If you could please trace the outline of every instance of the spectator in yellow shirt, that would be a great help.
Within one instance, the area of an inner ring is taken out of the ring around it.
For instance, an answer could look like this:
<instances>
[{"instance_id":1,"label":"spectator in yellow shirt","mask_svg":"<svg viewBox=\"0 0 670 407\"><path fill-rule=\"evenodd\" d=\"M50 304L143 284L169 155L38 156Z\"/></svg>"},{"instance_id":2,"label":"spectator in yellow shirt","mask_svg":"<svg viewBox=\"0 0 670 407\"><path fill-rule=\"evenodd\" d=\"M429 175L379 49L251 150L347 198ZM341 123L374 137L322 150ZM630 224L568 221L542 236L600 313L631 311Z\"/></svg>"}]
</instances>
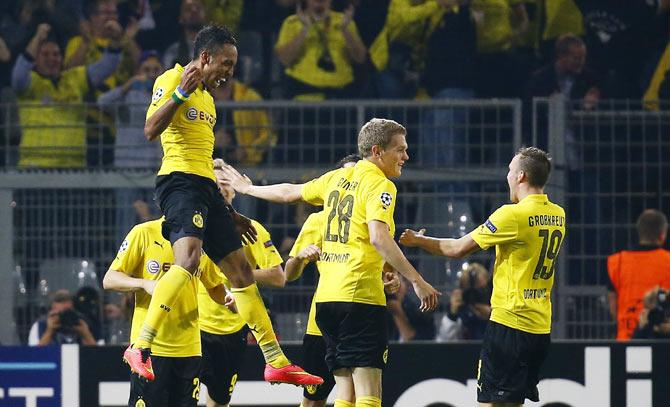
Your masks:
<instances>
[{"instance_id":1,"label":"spectator in yellow shirt","mask_svg":"<svg viewBox=\"0 0 670 407\"><path fill-rule=\"evenodd\" d=\"M378 96L385 98L414 98L417 92L420 74L423 70L426 53L426 44L431 34L440 23L444 14L458 4L456 0L391 0L384 28L370 47L370 58L377 71L374 80Z\"/></svg>"},{"instance_id":2,"label":"spectator in yellow shirt","mask_svg":"<svg viewBox=\"0 0 670 407\"><path fill-rule=\"evenodd\" d=\"M86 8L87 19L80 24L80 35L74 37L69 40L65 48L64 67L67 69L92 63L100 58L105 48L109 46L112 34L108 28L108 23L112 22L119 26L116 0L88 0ZM135 38L139 30L139 24L135 19L131 19L119 38L121 51L121 58L117 70L103 82L89 89L85 97L85 101L94 103L99 95L124 83L133 76L140 56L140 50ZM96 108L92 108L87 111L88 132L87 137L90 145L88 161L93 165L105 164L109 165L113 164L114 124L114 119Z\"/></svg>"},{"instance_id":3,"label":"spectator in yellow shirt","mask_svg":"<svg viewBox=\"0 0 670 407\"><path fill-rule=\"evenodd\" d=\"M320 100L347 96L348 86L354 82L354 64L363 64L367 56L367 51L359 35L358 30L353 20L354 8L350 6L342 13L331 10L331 0L307 0L304 11L299 3L296 14L290 16L283 22L275 48L276 55L285 68L287 97L303 100Z\"/></svg>"},{"instance_id":4,"label":"spectator in yellow shirt","mask_svg":"<svg viewBox=\"0 0 670 407\"><path fill-rule=\"evenodd\" d=\"M215 129L215 147L223 150L226 161L239 163L243 165L256 165L262 162L267 152L276 145L277 137L272 127L270 116L266 110L237 109L228 107L223 109L217 109L217 123ZM261 96L253 89L235 79L227 81L218 88L213 91L213 96L216 102L232 101L237 102L258 101L262 100Z\"/></svg>"},{"instance_id":5,"label":"spectator in yellow shirt","mask_svg":"<svg viewBox=\"0 0 670 407\"><path fill-rule=\"evenodd\" d=\"M476 26L477 48L479 53L478 66L479 66L477 95L481 97L519 97L521 88L530 71L530 66L516 50L517 46L523 42L529 29L529 20L523 0L472 0L471 6L472 14Z\"/></svg>"},{"instance_id":6,"label":"spectator in yellow shirt","mask_svg":"<svg viewBox=\"0 0 670 407\"><path fill-rule=\"evenodd\" d=\"M110 44L99 60L90 65L63 70L61 50L58 43L48 37L51 27L47 24L40 24L23 54L19 55L12 71L12 86L18 97L20 121L23 131L19 148L20 156L18 166L23 167L84 167L86 146L84 110L82 106L69 106L63 104L81 104L91 86L97 86L113 73L119 63L120 55L118 47L122 32L118 23L110 22L107 27L112 33Z\"/></svg>"}]
</instances>

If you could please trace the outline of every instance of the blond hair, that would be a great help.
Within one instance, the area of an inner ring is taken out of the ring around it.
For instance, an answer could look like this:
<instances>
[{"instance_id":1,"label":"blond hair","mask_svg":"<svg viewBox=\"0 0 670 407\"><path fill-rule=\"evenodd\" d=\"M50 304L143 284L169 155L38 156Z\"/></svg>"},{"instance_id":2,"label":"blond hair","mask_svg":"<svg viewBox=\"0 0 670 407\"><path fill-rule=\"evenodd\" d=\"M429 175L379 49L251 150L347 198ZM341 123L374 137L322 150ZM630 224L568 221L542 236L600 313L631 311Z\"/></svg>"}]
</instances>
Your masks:
<instances>
[{"instance_id":1,"label":"blond hair","mask_svg":"<svg viewBox=\"0 0 670 407\"><path fill-rule=\"evenodd\" d=\"M384 149L390 144L393 137L397 134L406 135L406 129L400 124L393 120L377 118L373 118L364 125L362 127L358 136L358 146L359 154L364 158L370 157L372 154L372 147L376 145L383 149Z\"/></svg>"}]
</instances>

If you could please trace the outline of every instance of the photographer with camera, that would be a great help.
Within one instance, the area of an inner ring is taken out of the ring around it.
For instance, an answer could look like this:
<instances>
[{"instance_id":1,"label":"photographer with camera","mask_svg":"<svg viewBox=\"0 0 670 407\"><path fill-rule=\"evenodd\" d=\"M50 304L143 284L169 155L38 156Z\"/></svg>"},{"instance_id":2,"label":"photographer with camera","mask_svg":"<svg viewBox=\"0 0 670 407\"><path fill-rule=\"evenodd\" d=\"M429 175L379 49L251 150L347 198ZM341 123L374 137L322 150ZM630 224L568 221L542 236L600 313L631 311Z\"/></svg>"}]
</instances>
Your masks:
<instances>
[{"instance_id":1,"label":"photographer with camera","mask_svg":"<svg viewBox=\"0 0 670 407\"><path fill-rule=\"evenodd\" d=\"M666 290L660 287L656 287L645 294L643 301L644 307L640 313L639 322L632 335L632 339L670 339L670 293Z\"/></svg>"},{"instance_id":2,"label":"photographer with camera","mask_svg":"<svg viewBox=\"0 0 670 407\"><path fill-rule=\"evenodd\" d=\"M476 263L471 263L461 274L459 281L459 288L453 290L450 297L450 306L447 313L442 319L438 332L437 341L442 342L457 340L482 340L491 312L490 300L492 291L491 275L483 265Z\"/></svg>"},{"instance_id":3,"label":"photographer with camera","mask_svg":"<svg viewBox=\"0 0 670 407\"><path fill-rule=\"evenodd\" d=\"M54 293L47 316L39 319L32 325L28 339L29 346L39 346L56 345L76 343L82 345L96 345L96 341L91 332L89 326L81 314L75 311L73 298L67 290L59 290Z\"/></svg>"},{"instance_id":4,"label":"photographer with camera","mask_svg":"<svg viewBox=\"0 0 670 407\"><path fill-rule=\"evenodd\" d=\"M636 224L639 240L637 247L610 255L607 260L607 269L610 279L608 298L611 316L617 320L617 340L624 341L631 339L634 331L639 322L641 311L645 308L644 297L650 290L660 287L670 290L670 252L662 247L666 240L668 224L666 216L660 211L653 209L646 209L639 217Z\"/></svg>"}]
</instances>

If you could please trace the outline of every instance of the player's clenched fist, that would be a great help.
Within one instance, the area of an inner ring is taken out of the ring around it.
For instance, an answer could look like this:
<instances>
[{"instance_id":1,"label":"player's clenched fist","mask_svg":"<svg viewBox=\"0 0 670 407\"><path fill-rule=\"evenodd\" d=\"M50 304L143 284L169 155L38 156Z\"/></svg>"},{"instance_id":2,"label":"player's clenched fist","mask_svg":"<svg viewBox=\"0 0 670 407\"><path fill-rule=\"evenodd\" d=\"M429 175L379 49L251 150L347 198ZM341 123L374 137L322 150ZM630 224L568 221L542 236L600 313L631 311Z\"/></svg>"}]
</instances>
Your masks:
<instances>
[{"instance_id":1,"label":"player's clenched fist","mask_svg":"<svg viewBox=\"0 0 670 407\"><path fill-rule=\"evenodd\" d=\"M313 244L300 251L296 257L300 260L306 261L310 262L319 260L321 252L320 248Z\"/></svg>"},{"instance_id":2,"label":"player's clenched fist","mask_svg":"<svg viewBox=\"0 0 670 407\"><path fill-rule=\"evenodd\" d=\"M417 297L421 300L420 310L423 312L432 311L437 307L438 303L438 297L440 294L437 290L424 280L420 280L412 284Z\"/></svg>"},{"instance_id":3,"label":"player's clenched fist","mask_svg":"<svg viewBox=\"0 0 670 407\"><path fill-rule=\"evenodd\" d=\"M181 81L179 86L184 91L189 94L196 90L198 86L202 81L202 74L201 70L192 64L189 64L185 69L182 75Z\"/></svg>"},{"instance_id":4,"label":"player's clenched fist","mask_svg":"<svg viewBox=\"0 0 670 407\"><path fill-rule=\"evenodd\" d=\"M399 241L403 246L410 247L416 247L418 243L419 237L424 235L426 229L422 229L418 232L410 229L406 229L401 235Z\"/></svg>"}]
</instances>

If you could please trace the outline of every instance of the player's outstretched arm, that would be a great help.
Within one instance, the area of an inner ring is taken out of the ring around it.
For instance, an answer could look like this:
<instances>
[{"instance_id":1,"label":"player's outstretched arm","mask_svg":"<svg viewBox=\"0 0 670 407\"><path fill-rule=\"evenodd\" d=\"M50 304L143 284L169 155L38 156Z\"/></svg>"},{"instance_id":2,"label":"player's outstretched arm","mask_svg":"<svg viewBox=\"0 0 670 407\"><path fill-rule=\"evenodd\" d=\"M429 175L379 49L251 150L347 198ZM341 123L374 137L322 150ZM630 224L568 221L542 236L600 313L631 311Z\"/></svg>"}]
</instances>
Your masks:
<instances>
[{"instance_id":1,"label":"player's outstretched arm","mask_svg":"<svg viewBox=\"0 0 670 407\"><path fill-rule=\"evenodd\" d=\"M137 278L132 277L122 272L115 270L108 270L103 279L103 289L123 292L143 290L152 296L157 281Z\"/></svg>"},{"instance_id":2,"label":"player's outstretched arm","mask_svg":"<svg viewBox=\"0 0 670 407\"><path fill-rule=\"evenodd\" d=\"M424 229L417 231L406 229L401 235L399 241L401 245L408 247L418 247L434 255L438 255L456 258L461 258L469 255L480 249L479 245L475 242L469 234L458 239L448 238L436 238L424 235L426 230Z\"/></svg>"},{"instance_id":3,"label":"player's outstretched arm","mask_svg":"<svg viewBox=\"0 0 670 407\"><path fill-rule=\"evenodd\" d=\"M439 292L423 279L423 278L406 258L389 233L389 228L387 224L376 220L372 220L368 224L371 243L380 254L386 262L411 282L417 296L421 301L420 309L423 311L429 311L433 310L437 307Z\"/></svg>"},{"instance_id":4,"label":"player's outstretched arm","mask_svg":"<svg viewBox=\"0 0 670 407\"><path fill-rule=\"evenodd\" d=\"M285 269L286 273L286 279L289 281L293 281L299 278L307 264L313 261L317 261L320 257L321 251L319 247L312 244L299 252L297 256L291 257L287 260Z\"/></svg>"},{"instance_id":5,"label":"player's outstretched arm","mask_svg":"<svg viewBox=\"0 0 670 407\"><path fill-rule=\"evenodd\" d=\"M229 165L226 164L221 167L226 180L219 181L224 185L228 185L233 188L236 192L272 202L279 203L290 203L297 202L302 200L301 192L303 184L295 184L285 183L272 185L262 186L253 185L250 179L245 175L240 174L236 169Z\"/></svg>"},{"instance_id":6,"label":"player's outstretched arm","mask_svg":"<svg viewBox=\"0 0 670 407\"><path fill-rule=\"evenodd\" d=\"M286 281L286 276L284 270L281 265L278 265L273 267L264 269L259 269L253 270L254 280L259 284L263 286L277 288L284 288Z\"/></svg>"}]
</instances>

